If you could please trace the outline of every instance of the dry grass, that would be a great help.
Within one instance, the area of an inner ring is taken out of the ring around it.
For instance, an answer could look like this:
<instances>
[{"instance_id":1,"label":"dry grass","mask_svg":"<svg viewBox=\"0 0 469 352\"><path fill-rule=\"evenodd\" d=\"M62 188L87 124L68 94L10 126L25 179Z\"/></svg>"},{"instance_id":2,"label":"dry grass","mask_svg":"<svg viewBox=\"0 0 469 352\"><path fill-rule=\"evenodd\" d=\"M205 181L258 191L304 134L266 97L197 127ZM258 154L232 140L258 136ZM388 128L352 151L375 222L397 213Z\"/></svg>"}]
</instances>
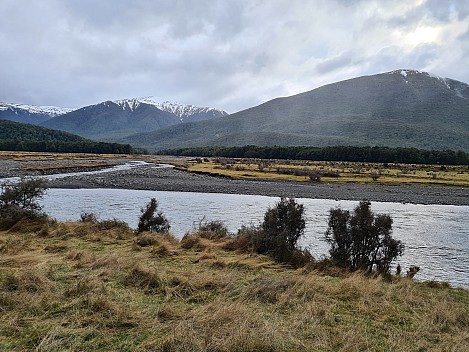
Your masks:
<instances>
[{"instance_id":1,"label":"dry grass","mask_svg":"<svg viewBox=\"0 0 469 352\"><path fill-rule=\"evenodd\" d=\"M417 283L405 278L395 278L391 281L343 273L339 276L330 276L312 269L291 270L272 262L268 257L225 250L229 239L212 239L191 233L181 244L169 235L144 234L139 236L146 245L141 245L137 237L119 235L119 229L105 229L85 223L53 223L16 232L0 232L0 351L34 350L39 351L107 351L111 350L134 351L466 351L469 344L469 291L434 283Z\"/></svg>"},{"instance_id":2,"label":"dry grass","mask_svg":"<svg viewBox=\"0 0 469 352\"><path fill-rule=\"evenodd\" d=\"M238 179L248 178L269 179L302 182L310 182L309 176L295 175L296 170L299 174L314 171L321 175L321 181L335 183L368 183L388 185L432 185L469 187L469 168L465 166L443 166L439 165L391 164L348 162L327 162L245 159L233 159L213 158L209 161L201 162L200 160L172 162L179 168L191 172L201 173Z\"/></svg>"}]
</instances>

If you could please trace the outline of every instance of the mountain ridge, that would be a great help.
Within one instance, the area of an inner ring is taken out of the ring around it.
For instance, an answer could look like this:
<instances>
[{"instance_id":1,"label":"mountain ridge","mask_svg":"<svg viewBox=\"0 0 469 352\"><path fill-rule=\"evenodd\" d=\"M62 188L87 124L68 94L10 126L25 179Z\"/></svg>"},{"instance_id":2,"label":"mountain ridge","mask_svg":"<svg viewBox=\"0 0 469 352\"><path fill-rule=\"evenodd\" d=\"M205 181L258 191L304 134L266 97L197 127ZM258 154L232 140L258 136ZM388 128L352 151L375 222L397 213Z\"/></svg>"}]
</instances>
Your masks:
<instances>
[{"instance_id":1,"label":"mountain ridge","mask_svg":"<svg viewBox=\"0 0 469 352\"><path fill-rule=\"evenodd\" d=\"M199 122L182 126L170 126L159 131L146 133L128 137L121 141L154 150L173 148L204 146L277 145L302 145L319 146L346 145L365 146L414 147L424 149L448 149L469 151L469 85L449 78L443 78L421 71L406 69L400 69L384 73L354 78L326 85L312 90L288 97L277 98L256 106L215 120Z\"/></svg>"},{"instance_id":2,"label":"mountain ridge","mask_svg":"<svg viewBox=\"0 0 469 352\"><path fill-rule=\"evenodd\" d=\"M8 120L16 122L35 124L37 125L51 118L65 114L74 110L75 109L69 108L63 108L52 106L37 106L25 104L8 103L0 102L0 120Z\"/></svg>"},{"instance_id":3,"label":"mountain ridge","mask_svg":"<svg viewBox=\"0 0 469 352\"><path fill-rule=\"evenodd\" d=\"M217 118L227 114L221 110L210 108L201 108L190 105L185 105L173 103L159 104L147 98L134 98L112 101L107 101L81 108L66 114L61 115L41 123L42 126L74 133L85 137L100 140L112 141L132 134L156 130L189 121L198 121ZM172 110L176 110L181 115L176 115Z\"/></svg>"}]
</instances>

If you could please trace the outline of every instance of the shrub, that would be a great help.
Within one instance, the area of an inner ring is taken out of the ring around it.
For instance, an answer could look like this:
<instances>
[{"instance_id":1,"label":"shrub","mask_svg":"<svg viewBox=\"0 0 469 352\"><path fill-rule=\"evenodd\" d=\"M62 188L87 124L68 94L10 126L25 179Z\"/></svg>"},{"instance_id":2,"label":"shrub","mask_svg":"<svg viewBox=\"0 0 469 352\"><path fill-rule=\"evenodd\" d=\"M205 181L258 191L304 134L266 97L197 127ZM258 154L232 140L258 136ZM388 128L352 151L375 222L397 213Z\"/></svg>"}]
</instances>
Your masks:
<instances>
[{"instance_id":1,"label":"shrub","mask_svg":"<svg viewBox=\"0 0 469 352\"><path fill-rule=\"evenodd\" d=\"M389 273L392 261L402 254L405 246L399 241L391 238L392 220L389 215L375 215L370 209L371 202L367 201L361 201L351 215L349 211L338 208L330 210L328 228L326 232L326 239L331 245L330 254L332 260L336 265L354 270L364 270L368 272L375 270L380 274L385 274Z\"/></svg>"},{"instance_id":2,"label":"shrub","mask_svg":"<svg viewBox=\"0 0 469 352\"><path fill-rule=\"evenodd\" d=\"M157 212L158 204L157 200L153 197L150 202L147 204L146 208L142 208L141 211L142 215L140 217L137 230L137 234L145 231L154 232L166 232L170 229L170 224L162 212Z\"/></svg>"},{"instance_id":3,"label":"shrub","mask_svg":"<svg viewBox=\"0 0 469 352\"><path fill-rule=\"evenodd\" d=\"M84 223L97 223L98 221L97 216L93 213L82 212L80 216L80 221Z\"/></svg>"},{"instance_id":4,"label":"shrub","mask_svg":"<svg viewBox=\"0 0 469 352\"><path fill-rule=\"evenodd\" d=\"M306 250L297 249L297 242L304 232L305 225L303 205L299 204L292 198L288 199L282 197L280 201L272 208L267 210L264 216L264 221L260 226L242 227L235 238L224 247L227 249L248 251L252 250L260 254L269 254L277 261L290 264L296 267L302 266L312 261L314 257Z\"/></svg>"},{"instance_id":5,"label":"shrub","mask_svg":"<svg viewBox=\"0 0 469 352\"><path fill-rule=\"evenodd\" d=\"M212 240L221 239L225 238L229 236L228 228L224 222L219 220L209 221L205 220L205 216L203 219L199 221L198 229L197 230L200 237Z\"/></svg>"},{"instance_id":6,"label":"shrub","mask_svg":"<svg viewBox=\"0 0 469 352\"><path fill-rule=\"evenodd\" d=\"M19 183L12 185L2 185L2 193L0 196L0 227L5 228L9 228L16 224L20 220L25 218L34 219L44 215L40 213L41 207L37 202L44 194L46 189L44 181L40 179L21 179Z\"/></svg>"},{"instance_id":7,"label":"shrub","mask_svg":"<svg viewBox=\"0 0 469 352\"><path fill-rule=\"evenodd\" d=\"M266 236L265 246L267 251L279 246L284 246L288 249L291 250L295 248L300 237L303 235L305 226L304 213L304 209L303 205L299 204L292 198L289 199L282 197L280 201L272 208L265 213L262 228Z\"/></svg>"}]
</instances>

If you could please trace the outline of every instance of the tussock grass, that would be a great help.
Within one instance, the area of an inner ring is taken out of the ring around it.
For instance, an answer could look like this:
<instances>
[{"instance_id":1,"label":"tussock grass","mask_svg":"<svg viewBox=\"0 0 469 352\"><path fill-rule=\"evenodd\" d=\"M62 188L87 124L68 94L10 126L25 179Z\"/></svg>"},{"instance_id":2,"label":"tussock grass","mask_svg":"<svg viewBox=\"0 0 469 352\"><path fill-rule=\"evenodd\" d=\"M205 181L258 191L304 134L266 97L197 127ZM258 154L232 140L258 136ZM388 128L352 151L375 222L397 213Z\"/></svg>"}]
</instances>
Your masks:
<instances>
[{"instance_id":1,"label":"tussock grass","mask_svg":"<svg viewBox=\"0 0 469 352\"><path fill-rule=\"evenodd\" d=\"M404 277L397 277L387 280L334 270L324 271L328 264L319 262L309 267L295 270L276 263L266 256L238 251L231 239L194 232L180 242L170 235L142 234L138 236L120 236L118 228L78 222L74 223L52 223L43 231L27 226L21 231L0 232L0 297L0 351L36 350L41 351L115 350L132 351L448 351L466 351L469 344L469 291L452 288L440 283L416 283Z\"/></svg>"},{"instance_id":2,"label":"tussock grass","mask_svg":"<svg viewBox=\"0 0 469 352\"><path fill-rule=\"evenodd\" d=\"M355 183L365 183L389 185L414 185L427 186L431 185L469 187L469 174L467 166L453 166L406 164L392 163L387 164L379 163L316 161L286 160L226 158L211 158L208 162L186 161L177 161L172 163L177 167L186 171L236 179L267 179L302 182ZM317 179L308 177L312 175L318 175Z\"/></svg>"}]
</instances>

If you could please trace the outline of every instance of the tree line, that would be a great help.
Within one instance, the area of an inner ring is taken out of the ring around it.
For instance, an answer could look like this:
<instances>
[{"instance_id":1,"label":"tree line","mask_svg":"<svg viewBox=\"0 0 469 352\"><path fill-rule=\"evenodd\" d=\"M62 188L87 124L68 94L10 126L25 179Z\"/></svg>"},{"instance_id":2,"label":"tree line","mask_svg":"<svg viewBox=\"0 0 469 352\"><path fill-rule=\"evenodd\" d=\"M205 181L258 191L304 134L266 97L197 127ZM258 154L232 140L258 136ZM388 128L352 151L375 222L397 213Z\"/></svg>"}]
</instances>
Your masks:
<instances>
[{"instance_id":1,"label":"tree line","mask_svg":"<svg viewBox=\"0 0 469 352\"><path fill-rule=\"evenodd\" d=\"M463 165L469 165L469 154L462 151L442 150L426 150L414 148L394 148L377 146L373 147L340 146L326 147L294 146L278 146L268 147L249 145L238 147L222 147L216 146L172 149L159 151L159 154L168 155L204 157L261 158L262 159L284 159L297 160L330 161L368 162L387 163L426 164Z\"/></svg>"},{"instance_id":2,"label":"tree line","mask_svg":"<svg viewBox=\"0 0 469 352\"><path fill-rule=\"evenodd\" d=\"M45 141L10 140L0 140L0 150L5 151L20 151L43 152L81 153L110 154L142 154L146 151L142 149L137 149L128 144L109 143L101 142L96 142L88 140L76 141L72 142L66 141L51 140Z\"/></svg>"}]
</instances>

